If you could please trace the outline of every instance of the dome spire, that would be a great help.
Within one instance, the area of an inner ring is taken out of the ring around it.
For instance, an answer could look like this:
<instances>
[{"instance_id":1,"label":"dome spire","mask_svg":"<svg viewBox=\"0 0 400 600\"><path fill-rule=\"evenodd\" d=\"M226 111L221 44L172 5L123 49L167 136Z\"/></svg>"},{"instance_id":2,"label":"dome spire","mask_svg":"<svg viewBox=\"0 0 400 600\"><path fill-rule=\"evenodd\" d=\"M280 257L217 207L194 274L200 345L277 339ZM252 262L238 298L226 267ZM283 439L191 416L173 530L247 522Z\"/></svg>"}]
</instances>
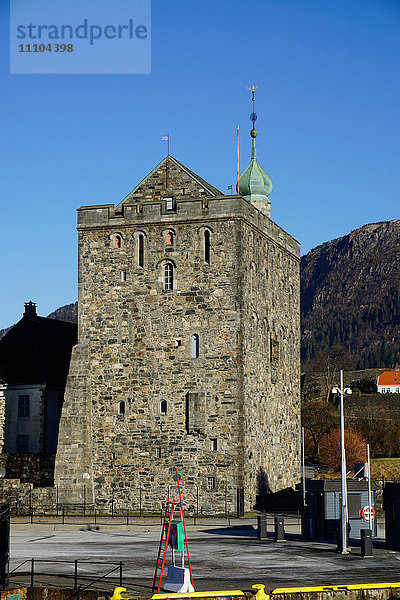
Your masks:
<instances>
[{"instance_id":1,"label":"dome spire","mask_svg":"<svg viewBox=\"0 0 400 600\"><path fill-rule=\"evenodd\" d=\"M255 91L258 86L247 87L252 94L252 111L250 118L253 126L250 133L252 140L252 149L250 165L248 167L239 179L239 193L249 202L255 205L258 209L269 217L270 215L270 202L268 197L272 190L272 182L268 175L262 169L257 160L256 143L257 131L255 128L255 123L257 119L257 115L255 111Z\"/></svg>"}]
</instances>

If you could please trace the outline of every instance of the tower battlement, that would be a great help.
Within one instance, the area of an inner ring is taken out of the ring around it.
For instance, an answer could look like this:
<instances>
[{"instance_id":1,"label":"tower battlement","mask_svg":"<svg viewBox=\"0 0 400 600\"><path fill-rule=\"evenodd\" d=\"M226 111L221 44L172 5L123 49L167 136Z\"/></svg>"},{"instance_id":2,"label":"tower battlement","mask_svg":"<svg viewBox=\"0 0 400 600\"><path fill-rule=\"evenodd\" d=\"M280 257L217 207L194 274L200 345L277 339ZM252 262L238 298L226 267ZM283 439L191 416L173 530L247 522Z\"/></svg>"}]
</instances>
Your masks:
<instances>
[{"instance_id":1,"label":"tower battlement","mask_svg":"<svg viewBox=\"0 0 400 600\"><path fill-rule=\"evenodd\" d=\"M300 257L300 243L273 221L258 210L240 195L225 195L209 198L173 197L173 210L166 210L166 198L157 198L123 204L118 208L112 204L88 206L83 206L78 209L78 230L82 231L95 227L131 229L129 228L154 224L183 223L188 220L193 221L228 219L229 221L238 220L244 220L272 241L294 255Z\"/></svg>"}]
</instances>

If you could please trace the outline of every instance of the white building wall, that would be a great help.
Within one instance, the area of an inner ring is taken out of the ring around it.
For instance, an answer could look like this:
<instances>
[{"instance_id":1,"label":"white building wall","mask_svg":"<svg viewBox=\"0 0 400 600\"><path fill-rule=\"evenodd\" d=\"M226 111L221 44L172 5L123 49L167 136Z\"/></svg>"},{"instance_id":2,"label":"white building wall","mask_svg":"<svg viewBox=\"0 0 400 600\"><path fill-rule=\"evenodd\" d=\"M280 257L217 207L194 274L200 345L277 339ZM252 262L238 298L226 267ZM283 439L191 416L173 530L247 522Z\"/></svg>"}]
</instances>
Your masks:
<instances>
[{"instance_id":1,"label":"white building wall","mask_svg":"<svg viewBox=\"0 0 400 600\"><path fill-rule=\"evenodd\" d=\"M400 393L400 388L399 384L394 384L396 385L379 385L377 386L378 390L378 393L384 394L385 393Z\"/></svg>"},{"instance_id":2,"label":"white building wall","mask_svg":"<svg viewBox=\"0 0 400 600\"><path fill-rule=\"evenodd\" d=\"M25 384L20 386L9 386L4 390L5 404L5 430L3 451L7 453L17 453L17 439L19 435L29 435L28 452L36 453L42 451L41 442L42 444L43 410L43 394L45 386L43 385L29 386ZM19 397L22 395L29 395L29 416L18 416Z\"/></svg>"}]
</instances>

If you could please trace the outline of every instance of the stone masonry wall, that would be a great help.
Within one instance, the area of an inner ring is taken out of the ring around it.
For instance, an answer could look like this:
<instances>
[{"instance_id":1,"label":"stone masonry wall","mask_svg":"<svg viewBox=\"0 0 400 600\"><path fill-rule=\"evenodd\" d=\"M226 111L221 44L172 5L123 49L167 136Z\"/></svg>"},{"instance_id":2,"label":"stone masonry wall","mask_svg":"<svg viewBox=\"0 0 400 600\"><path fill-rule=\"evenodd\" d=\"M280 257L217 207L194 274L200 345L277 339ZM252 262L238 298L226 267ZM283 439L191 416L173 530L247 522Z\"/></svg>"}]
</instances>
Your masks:
<instances>
[{"instance_id":1,"label":"stone masonry wall","mask_svg":"<svg viewBox=\"0 0 400 600\"><path fill-rule=\"evenodd\" d=\"M293 486L299 481L300 465L300 374L299 351L300 344L299 293L299 259L289 248L269 239L250 224L244 222L242 230L243 318L243 331L245 420L244 433L247 469L247 485L250 491L255 485L259 496L269 490L274 491Z\"/></svg>"},{"instance_id":2,"label":"stone masonry wall","mask_svg":"<svg viewBox=\"0 0 400 600\"><path fill-rule=\"evenodd\" d=\"M6 472L6 477L10 479L18 479L23 483L32 483L35 487L44 486L52 486L54 483L54 472L55 454L40 453L12 454L2 453L0 456L0 467L5 468Z\"/></svg>"},{"instance_id":3,"label":"stone masonry wall","mask_svg":"<svg viewBox=\"0 0 400 600\"><path fill-rule=\"evenodd\" d=\"M79 343L73 354L61 421L56 468L56 484L69 501L81 501L84 478L97 506L134 506L140 493L144 509L159 506L175 483L175 467L179 471L186 504L196 505L198 487L204 511L223 510L226 502L235 503L236 489L245 487L245 508L252 508L257 497L257 472L263 468L273 489L292 484L297 480L299 412L298 407L298 268L299 250L297 242L239 196L179 198L174 211L168 211L162 198L136 199L114 212L112 204L79 209ZM174 282L172 291L163 289L166 262L173 266ZM259 346L254 336L266 317L270 333ZM210 258L207 262L205 252L205 230L210 234ZM199 356L192 357L192 336L198 336ZM266 365L265 340L271 345L273 356ZM139 258L139 235L144 239L143 265ZM255 237L250 250L248 236L251 231ZM257 327L252 326L252 313L256 311ZM270 274L265 285L265 267ZM115 236L122 242L116 247Z\"/></svg>"}]
</instances>

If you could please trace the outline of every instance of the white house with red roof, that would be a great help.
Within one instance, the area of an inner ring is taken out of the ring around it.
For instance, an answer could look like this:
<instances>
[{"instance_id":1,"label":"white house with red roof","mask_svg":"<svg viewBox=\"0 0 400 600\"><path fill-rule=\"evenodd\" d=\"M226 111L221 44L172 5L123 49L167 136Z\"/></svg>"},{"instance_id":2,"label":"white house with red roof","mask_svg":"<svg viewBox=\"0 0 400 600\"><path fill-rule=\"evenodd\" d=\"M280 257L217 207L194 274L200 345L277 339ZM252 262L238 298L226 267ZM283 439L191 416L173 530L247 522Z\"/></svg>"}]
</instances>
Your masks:
<instances>
[{"instance_id":1,"label":"white house with red roof","mask_svg":"<svg viewBox=\"0 0 400 600\"><path fill-rule=\"evenodd\" d=\"M377 381L377 385L378 393L400 393L400 371L386 371L379 375Z\"/></svg>"}]
</instances>

